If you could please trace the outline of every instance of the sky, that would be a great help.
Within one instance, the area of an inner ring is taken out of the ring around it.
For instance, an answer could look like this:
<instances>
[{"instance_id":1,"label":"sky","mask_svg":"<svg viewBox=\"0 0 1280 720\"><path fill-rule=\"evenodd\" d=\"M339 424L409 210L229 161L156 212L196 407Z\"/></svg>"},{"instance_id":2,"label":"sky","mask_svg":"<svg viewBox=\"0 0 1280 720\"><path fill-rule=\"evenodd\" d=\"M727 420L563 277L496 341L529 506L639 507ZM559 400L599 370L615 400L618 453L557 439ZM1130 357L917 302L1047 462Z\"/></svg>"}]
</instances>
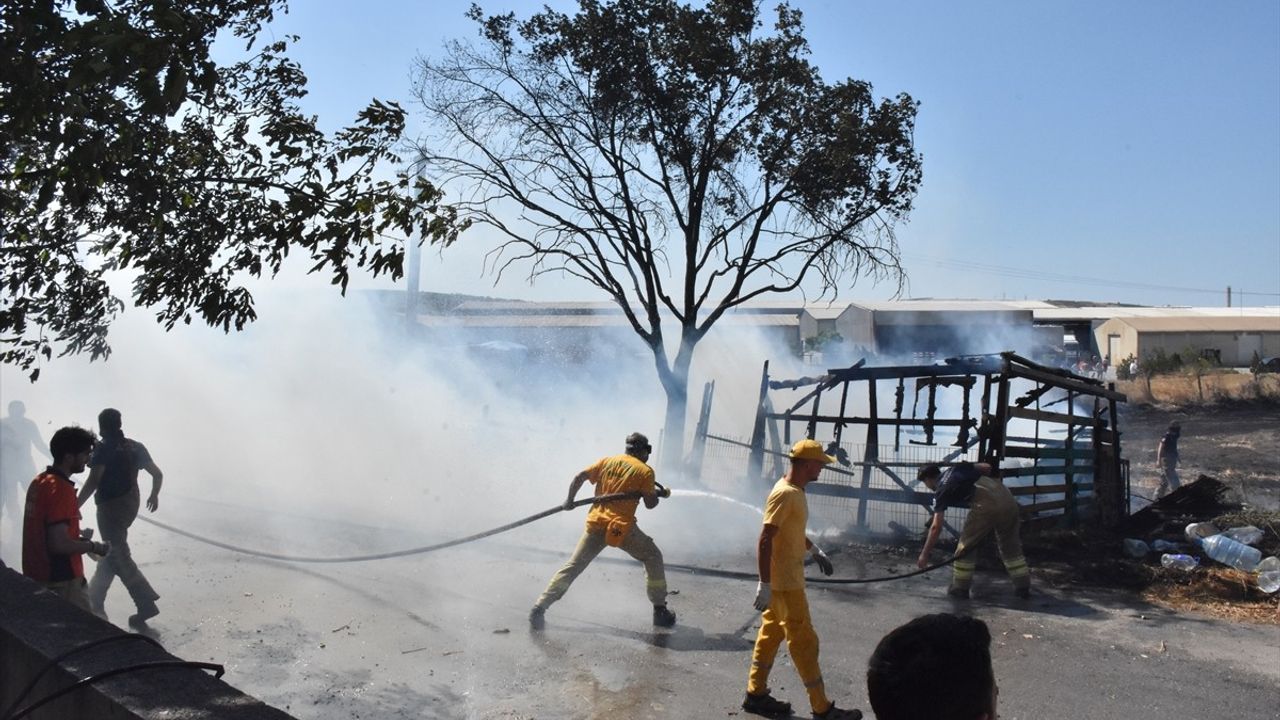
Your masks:
<instances>
[{"instance_id":1,"label":"sky","mask_svg":"<svg viewBox=\"0 0 1280 720\"><path fill-rule=\"evenodd\" d=\"M1236 305L1280 305L1280 4L1269 0L1222 2L935 2L890 3L798 1L814 61L827 83L850 77L870 81L879 97L905 92L920 102L916 140L924 159L924 180L909 222L897 230L909 281L904 297L1068 299L1160 305L1224 306L1229 285ZM304 107L331 128L349 122L370 97L399 101L413 113L413 128L425 127L412 101L410 67L415 56L439 57L447 40L476 38L475 24L463 17L470 0L348 2L307 0L277 19L271 32L301 36L291 53L311 80ZM498 282L483 266L494 239L480 229L442 253L427 251L421 289L537 300L603 300L595 287L547 277L531 286L519 272ZM896 287L862 280L840 289L843 300L889 300ZM488 12L533 13L541 2L482 3ZM552 2L557 9L572 9L573 3Z\"/></svg>"}]
</instances>

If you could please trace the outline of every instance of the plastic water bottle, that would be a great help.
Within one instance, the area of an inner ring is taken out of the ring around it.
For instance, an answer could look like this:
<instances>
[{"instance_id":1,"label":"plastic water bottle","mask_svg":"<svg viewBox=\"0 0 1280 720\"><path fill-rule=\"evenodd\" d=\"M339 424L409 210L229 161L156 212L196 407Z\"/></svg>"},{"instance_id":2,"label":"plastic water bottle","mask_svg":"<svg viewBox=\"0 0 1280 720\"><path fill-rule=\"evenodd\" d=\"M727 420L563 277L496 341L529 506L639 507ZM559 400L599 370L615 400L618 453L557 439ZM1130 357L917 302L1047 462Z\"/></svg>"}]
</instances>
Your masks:
<instances>
[{"instance_id":1,"label":"plastic water bottle","mask_svg":"<svg viewBox=\"0 0 1280 720\"><path fill-rule=\"evenodd\" d=\"M1256 569L1258 573L1257 579L1258 587L1265 593L1269 594L1276 593L1280 588L1280 558L1273 556L1265 559L1259 563Z\"/></svg>"},{"instance_id":2,"label":"plastic water bottle","mask_svg":"<svg viewBox=\"0 0 1280 720\"><path fill-rule=\"evenodd\" d=\"M1238 542L1248 545L1253 545L1261 541L1264 535L1262 530L1254 526L1245 526L1232 528L1221 533Z\"/></svg>"},{"instance_id":3,"label":"plastic water bottle","mask_svg":"<svg viewBox=\"0 0 1280 720\"><path fill-rule=\"evenodd\" d=\"M1182 571L1190 571L1198 566L1198 561L1195 557L1184 554L1164 554L1161 558L1161 563L1165 568L1174 569Z\"/></svg>"},{"instance_id":4,"label":"plastic water bottle","mask_svg":"<svg viewBox=\"0 0 1280 720\"><path fill-rule=\"evenodd\" d=\"M1210 523L1206 522L1188 524L1185 529L1185 535L1188 541L1197 544L1204 539L1219 533L1217 527Z\"/></svg>"},{"instance_id":5,"label":"plastic water bottle","mask_svg":"<svg viewBox=\"0 0 1280 720\"><path fill-rule=\"evenodd\" d=\"M1185 549L1185 546L1179 543L1172 542L1161 539L1157 539L1151 545L1152 549L1158 552L1177 552Z\"/></svg>"},{"instance_id":6,"label":"plastic water bottle","mask_svg":"<svg viewBox=\"0 0 1280 720\"><path fill-rule=\"evenodd\" d=\"M1236 541L1223 534L1218 534L1206 538L1202 541L1201 546L1207 556L1219 562L1247 572L1253 570L1259 563L1261 559L1261 551L1257 549Z\"/></svg>"}]
</instances>

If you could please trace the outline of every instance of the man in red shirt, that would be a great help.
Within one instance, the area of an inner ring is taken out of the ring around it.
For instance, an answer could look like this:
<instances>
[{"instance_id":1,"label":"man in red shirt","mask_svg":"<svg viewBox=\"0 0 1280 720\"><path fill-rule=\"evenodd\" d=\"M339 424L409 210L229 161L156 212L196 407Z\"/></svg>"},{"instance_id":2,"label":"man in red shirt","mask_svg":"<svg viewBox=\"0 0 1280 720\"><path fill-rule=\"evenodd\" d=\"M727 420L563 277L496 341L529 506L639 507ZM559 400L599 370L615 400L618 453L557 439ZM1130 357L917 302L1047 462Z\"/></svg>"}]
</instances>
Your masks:
<instances>
[{"instance_id":1,"label":"man in red shirt","mask_svg":"<svg viewBox=\"0 0 1280 720\"><path fill-rule=\"evenodd\" d=\"M110 550L110 544L82 539L79 523L80 517L75 483L69 477L85 470L97 438L92 432L78 427L65 427L58 430L51 439L50 448L54 463L34 479L27 490L23 531L23 574L88 612L90 608L81 555L88 553L105 556Z\"/></svg>"}]
</instances>

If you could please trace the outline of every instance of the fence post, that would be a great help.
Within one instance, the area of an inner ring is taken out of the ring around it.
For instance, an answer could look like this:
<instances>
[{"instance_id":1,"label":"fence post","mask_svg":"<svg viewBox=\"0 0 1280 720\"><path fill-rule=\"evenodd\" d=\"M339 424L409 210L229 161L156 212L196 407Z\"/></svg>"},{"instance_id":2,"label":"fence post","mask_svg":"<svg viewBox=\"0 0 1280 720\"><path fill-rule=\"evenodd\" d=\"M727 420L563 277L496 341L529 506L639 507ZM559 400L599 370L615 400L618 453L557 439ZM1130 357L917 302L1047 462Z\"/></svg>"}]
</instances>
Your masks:
<instances>
[{"instance_id":1,"label":"fence post","mask_svg":"<svg viewBox=\"0 0 1280 720\"><path fill-rule=\"evenodd\" d=\"M878 415L876 394L876 379L869 379L869 421L867 425L861 483L862 492L859 497L857 515L857 526L861 529L866 530L867 501L866 497L873 469L872 463L878 461Z\"/></svg>"},{"instance_id":2,"label":"fence post","mask_svg":"<svg viewBox=\"0 0 1280 720\"><path fill-rule=\"evenodd\" d=\"M700 478L701 474L707 441L707 435L709 431L709 419L714 391L714 381L705 383L699 418L695 430L693 445L686 468L687 478Z\"/></svg>"},{"instance_id":3,"label":"fence post","mask_svg":"<svg viewBox=\"0 0 1280 720\"><path fill-rule=\"evenodd\" d=\"M1075 424L1073 420L1067 422L1067 430L1065 444L1065 496L1064 521L1067 527L1074 528L1077 524L1077 517L1076 504L1078 491L1076 487L1073 470L1074 466L1074 440ZM1067 390L1067 409L1070 416L1074 417L1074 391Z\"/></svg>"}]
</instances>

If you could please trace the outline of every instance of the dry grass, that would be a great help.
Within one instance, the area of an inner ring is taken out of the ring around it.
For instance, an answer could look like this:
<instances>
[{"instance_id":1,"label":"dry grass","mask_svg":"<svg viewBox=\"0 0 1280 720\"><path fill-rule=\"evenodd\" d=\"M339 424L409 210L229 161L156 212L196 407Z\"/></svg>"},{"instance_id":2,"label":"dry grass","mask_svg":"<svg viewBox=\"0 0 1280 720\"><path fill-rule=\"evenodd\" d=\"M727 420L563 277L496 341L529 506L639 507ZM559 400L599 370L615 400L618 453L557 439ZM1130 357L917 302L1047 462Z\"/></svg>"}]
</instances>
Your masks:
<instances>
[{"instance_id":1,"label":"dry grass","mask_svg":"<svg viewBox=\"0 0 1280 720\"><path fill-rule=\"evenodd\" d=\"M1233 372L1222 372L1204 375L1201 379L1203 390L1203 402L1195 378L1188 375L1175 374L1155 376L1151 380L1149 393L1146 378L1116 381L1116 389L1128 396L1131 402L1182 405L1242 401L1280 401L1280 374L1264 374L1255 379L1252 374Z\"/></svg>"},{"instance_id":2,"label":"dry grass","mask_svg":"<svg viewBox=\"0 0 1280 720\"><path fill-rule=\"evenodd\" d=\"M1195 612L1231 621L1273 625L1280 625L1280 595L1264 595L1251 580L1248 574L1232 568L1214 566L1198 568L1190 573L1166 570L1160 573L1155 581L1140 594L1145 601L1175 610Z\"/></svg>"}]
</instances>

